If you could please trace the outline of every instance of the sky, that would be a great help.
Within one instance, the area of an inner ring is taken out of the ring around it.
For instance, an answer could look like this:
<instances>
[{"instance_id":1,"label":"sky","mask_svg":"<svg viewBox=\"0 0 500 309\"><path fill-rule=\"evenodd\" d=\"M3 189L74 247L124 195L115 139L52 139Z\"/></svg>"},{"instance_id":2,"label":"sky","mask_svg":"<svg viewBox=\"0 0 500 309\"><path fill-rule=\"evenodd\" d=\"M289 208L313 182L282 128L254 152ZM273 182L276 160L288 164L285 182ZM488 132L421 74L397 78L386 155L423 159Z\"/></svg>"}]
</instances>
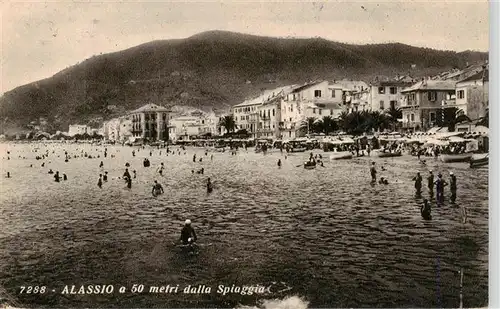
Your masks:
<instances>
[{"instance_id":1,"label":"sky","mask_svg":"<svg viewBox=\"0 0 500 309\"><path fill-rule=\"evenodd\" d=\"M256 1L208 1L198 2L186 0L180 1L111 1L107 0L93 1L11 1L0 1L0 62L0 94L21 85L52 76L59 71L95 55L118 51L154 40L185 38L204 31L223 30L277 37L320 37L334 41L356 44L398 42L416 46L458 51L469 50L488 51L488 0L466 1L328 1L324 2Z\"/></svg>"}]
</instances>

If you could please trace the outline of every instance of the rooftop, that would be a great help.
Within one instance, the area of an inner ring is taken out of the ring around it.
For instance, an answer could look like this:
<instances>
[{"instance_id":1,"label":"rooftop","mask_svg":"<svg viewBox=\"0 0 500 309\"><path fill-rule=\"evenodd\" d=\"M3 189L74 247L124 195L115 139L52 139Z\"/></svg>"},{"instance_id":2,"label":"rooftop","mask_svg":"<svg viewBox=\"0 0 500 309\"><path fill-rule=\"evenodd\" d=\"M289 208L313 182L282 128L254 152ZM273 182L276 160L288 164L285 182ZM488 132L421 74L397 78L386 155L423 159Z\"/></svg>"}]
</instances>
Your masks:
<instances>
[{"instance_id":1,"label":"rooftop","mask_svg":"<svg viewBox=\"0 0 500 309\"><path fill-rule=\"evenodd\" d=\"M147 104L137 109L130 112L130 113L134 113L153 112L169 112L170 110L164 107L155 104L149 103L151 104Z\"/></svg>"},{"instance_id":2,"label":"rooftop","mask_svg":"<svg viewBox=\"0 0 500 309\"><path fill-rule=\"evenodd\" d=\"M440 80L425 80L418 82L415 84L402 90L401 92L421 91L430 90L440 90L444 91L455 90L456 81Z\"/></svg>"},{"instance_id":3,"label":"rooftop","mask_svg":"<svg viewBox=\"0 0 500 309\"><path fill-rule=\"evenodd\" d=\"M281 94L287 93L293 91L294 87L297 87L294 85L288 85L290 86L285 86L269 90L266 90L259 95L253 98L245 100L245 101L239 104L233 106L233 108L242 107L252 105L259 105L266 101L276 97L280 95Z\"/></svg>"},{"instance_id":4,"label":"rooftop","mask_svg":"<svg viewBox=\"0 0 500 309\"><path fill-rule=\"evenodd\" d=\"M487 69L485 69L469 77L459 81L457 84L459 83L472 81L479 80L489 81L489 70Z\"/></svg>"}]
</instances>

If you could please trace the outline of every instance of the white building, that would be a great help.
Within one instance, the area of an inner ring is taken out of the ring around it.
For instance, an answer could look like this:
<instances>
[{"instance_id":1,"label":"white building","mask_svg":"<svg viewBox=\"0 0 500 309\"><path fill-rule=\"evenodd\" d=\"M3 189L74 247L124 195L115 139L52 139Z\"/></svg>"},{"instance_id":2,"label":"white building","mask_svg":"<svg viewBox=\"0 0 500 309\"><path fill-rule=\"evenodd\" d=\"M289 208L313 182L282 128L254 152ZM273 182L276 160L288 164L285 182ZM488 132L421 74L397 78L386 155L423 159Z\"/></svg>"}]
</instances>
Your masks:
<instances>
[{"instance_id":1,"label":"white building","mask_svg":"<svg viewBox=\"0 0 500 309\"><path fill-rule=\"evenodd\" d=\"M173 115L169 122L169 136L172 141L183 140L190 140L209 135L213 136L219 134L218 126L219 118L213 113L206 114L200 111L195 111L185 115Z\"/></svg>"},{"instance_id":2,"label":"white building","mask_svg":"<svg viewBox=\"0 0 500 309\"><path fill-rule=\"evenodd\" d=\"M68 135L70 136L74 136L78 134L82 135L83 134L87 134L91 135L92 133L91 129L92 130L89 126L85 125L69 125Z\"/></svg>"}]
</instances>

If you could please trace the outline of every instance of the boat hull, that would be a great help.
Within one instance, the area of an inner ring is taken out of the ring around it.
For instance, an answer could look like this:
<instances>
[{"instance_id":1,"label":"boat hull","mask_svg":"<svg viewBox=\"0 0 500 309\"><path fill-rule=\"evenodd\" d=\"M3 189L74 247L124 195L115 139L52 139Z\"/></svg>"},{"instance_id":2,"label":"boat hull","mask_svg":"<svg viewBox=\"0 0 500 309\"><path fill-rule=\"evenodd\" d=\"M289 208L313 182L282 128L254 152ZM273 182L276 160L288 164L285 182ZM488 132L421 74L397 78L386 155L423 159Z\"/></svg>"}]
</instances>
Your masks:
<instances>
[{"instance_id":1,"label":"boat hull","mask_svg":"<svg viewBox=\"0 0 500 309\"><path fill-rule=\"evenodd\" d=\"M293 153L300 152L304 152L308 149L304 148L296 148L288 150L288 152Z\"/></svg>"},{"instance_id":2,"label":"boat hull","mask_svg":"<svg viewBox=\"0 0 500 309\"><path fill-rule=\"evenodd\" d=\"M470 160L470 167L473 168L488 165L489 161L489 157L487 153L486 155L478 156L472 156L472 158Z\"/></svg>"},{"instance_id":3,"label":"boat hull","mask_svg":"<svg viewBox=\"0 0 500 309\"><path fill-rule=\"evenodd\" d=\"M440 160L445 163L466 162L469 162L471 159L472 158L472 154L459 154L457 155L440 155Z\"/></svg>"},{"instance_id":4,"label":"boat hull","mask_svg":"<svg viewBox=\"0 0 500 309\"><path fill-rule=\"evenodd\" d=\"M339 160L348 159L352 159L353 155L349 152L345 153L341 153L335 154L330 155L330 159L333 160Z\"/></svg>"},{"instance_id":5,"label":"boat hull","mask_svg":"<svg viewBox=\"0 0 500 309\"><path fill-rule=\"evenodd\" d=\"M383 153L385 152L380 152L376 155L381 158L396 157L402 156L402 153L400 152L393 153L387 152Z\"/></svg>"}]
</instances>

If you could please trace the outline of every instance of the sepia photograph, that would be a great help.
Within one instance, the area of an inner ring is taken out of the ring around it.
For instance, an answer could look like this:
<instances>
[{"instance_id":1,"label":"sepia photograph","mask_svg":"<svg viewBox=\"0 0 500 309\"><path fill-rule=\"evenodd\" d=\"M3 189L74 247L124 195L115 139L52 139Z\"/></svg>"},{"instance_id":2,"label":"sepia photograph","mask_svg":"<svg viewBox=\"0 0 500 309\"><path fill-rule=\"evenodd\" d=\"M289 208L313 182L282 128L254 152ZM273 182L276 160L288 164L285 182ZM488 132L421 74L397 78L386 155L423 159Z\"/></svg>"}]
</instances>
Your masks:
<instances>
[{"instance_id":1,"label":"sepia photograph","mask_svg":"<svg viewBox=\"0 0 500 309\"><path fill-rule=\"evenodd\" d=\"M491 147L489 113L490 80L490 4L486 1L305 1L10 1L1 2L0 139L0 308L227 308L252 309L361 308L487 308L489 304L490 257L489 162Z\"/></svg>"}]
</instances>

